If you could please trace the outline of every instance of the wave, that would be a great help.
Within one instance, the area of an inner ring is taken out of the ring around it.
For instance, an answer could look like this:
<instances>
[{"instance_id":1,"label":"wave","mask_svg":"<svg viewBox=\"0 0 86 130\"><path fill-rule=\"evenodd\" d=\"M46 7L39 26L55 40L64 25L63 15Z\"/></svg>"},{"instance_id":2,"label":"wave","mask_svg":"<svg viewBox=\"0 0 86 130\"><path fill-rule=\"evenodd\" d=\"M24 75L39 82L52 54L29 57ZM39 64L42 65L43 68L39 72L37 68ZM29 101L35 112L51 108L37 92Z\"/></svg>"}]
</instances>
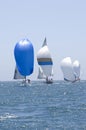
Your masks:
<instances>
[{"instance_id":1,"label":"wave","mask_svg":"<svg viewBox=\"0 0 86 130\"><path fill-rule=\"evenodd\" d=\"M7 119L11 119L9 118L13 119L11 118L17 118L17 116L13 114L8 113L4 113L6 114L0 116L0 121L6 120Z\"/></svg>"}]
</instances>

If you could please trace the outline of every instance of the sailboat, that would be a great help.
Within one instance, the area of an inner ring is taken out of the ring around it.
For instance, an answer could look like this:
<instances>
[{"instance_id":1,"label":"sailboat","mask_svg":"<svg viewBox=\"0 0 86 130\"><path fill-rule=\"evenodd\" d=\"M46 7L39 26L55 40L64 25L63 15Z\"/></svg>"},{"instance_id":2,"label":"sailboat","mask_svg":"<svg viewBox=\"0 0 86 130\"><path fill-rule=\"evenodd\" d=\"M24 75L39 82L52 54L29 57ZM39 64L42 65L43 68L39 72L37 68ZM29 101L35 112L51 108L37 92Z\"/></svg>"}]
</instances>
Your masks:
<instances>
[{"instance_id":1,"label":"sailboat","mask_svg":"<svg viewBox=\"0 0 86 130\"><path fill-rule=\"evenodd\" d=\"M53 63L51 55L47 45L46 38L45 38L42 46L40 50L38 51L37 56L37 60L39 67L39 71L38 78L43 79L47 80L46 81L46 83L52 83L53 81L53 73L52 75L53 69Z\"/></svg>"},{"instance_id":2,"label":"sailboat","mask_svg":"<svg viewBox=\"0 0 86 130\"><path fill-rule=\"evenodd\" d=\"M74 82L80 80L80 77L79 79L80 75L80 64L78 60L77 62L77 60L72 63L72 61L70 57L68 57L64 58L61 62L61 67L63 74L65 82L66 81Z\"/></svg>"},{"instance_id":3,"label":"sailboat","mask_svg":"<svg viewBox=\"0 0 86 130\"><path fill-rule=\"evenodd\" d=\"M16 68L14 78L17 79L15 78L19 79L17 78L23 78L24 80L23 79L24 82L22 83L26 83L26 81L30 82L30 80L27 80L26 77L27 76L31 75L33 73L34 65L34 51L33 44L27 39L23 39L21 40L17 43L16 44L15 48L14 49L14 55L16 63Z\"/></svg>"}]
</instances>

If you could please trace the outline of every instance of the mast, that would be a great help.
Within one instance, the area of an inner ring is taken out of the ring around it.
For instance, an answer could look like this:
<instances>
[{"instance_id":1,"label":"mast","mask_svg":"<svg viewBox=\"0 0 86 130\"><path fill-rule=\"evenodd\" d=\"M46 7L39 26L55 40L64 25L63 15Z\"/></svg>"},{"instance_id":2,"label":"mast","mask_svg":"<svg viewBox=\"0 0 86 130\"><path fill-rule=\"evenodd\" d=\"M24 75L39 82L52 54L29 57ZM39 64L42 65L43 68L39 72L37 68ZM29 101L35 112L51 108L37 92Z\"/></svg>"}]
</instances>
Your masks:
<instances>
[{"instance_id":1,"label":"mast","mask_svg":"<svg viewBox=\"0 0 86 130\"><path fill-rule=\"evenodd\" d=\"M26 82L26 75L25 77L25 84Z\"/></svg>"}]
</instances>

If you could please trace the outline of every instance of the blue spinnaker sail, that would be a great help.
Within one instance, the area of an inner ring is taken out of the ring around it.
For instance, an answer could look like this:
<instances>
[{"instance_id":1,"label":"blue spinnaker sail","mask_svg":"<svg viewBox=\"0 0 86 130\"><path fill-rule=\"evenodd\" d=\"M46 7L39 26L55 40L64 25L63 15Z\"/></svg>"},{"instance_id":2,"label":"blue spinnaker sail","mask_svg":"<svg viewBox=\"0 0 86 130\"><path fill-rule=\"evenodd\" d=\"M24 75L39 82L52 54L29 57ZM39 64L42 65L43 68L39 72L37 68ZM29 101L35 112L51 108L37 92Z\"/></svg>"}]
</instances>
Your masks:
<instances>
[{"instance_id":1,"label":"blue spinnaker sail","mask_svg":"<svg viewBox=\"0 0 86 130\"><path fill-rule=\"evenodd\" d=\"M34 50L33 45L28 39L24 39L22 40L17 43L16 44L14 50L14 55L17 67L21 75L25 76L29 75L33 73L34 65Z\"/></svg>"}]
</instances>

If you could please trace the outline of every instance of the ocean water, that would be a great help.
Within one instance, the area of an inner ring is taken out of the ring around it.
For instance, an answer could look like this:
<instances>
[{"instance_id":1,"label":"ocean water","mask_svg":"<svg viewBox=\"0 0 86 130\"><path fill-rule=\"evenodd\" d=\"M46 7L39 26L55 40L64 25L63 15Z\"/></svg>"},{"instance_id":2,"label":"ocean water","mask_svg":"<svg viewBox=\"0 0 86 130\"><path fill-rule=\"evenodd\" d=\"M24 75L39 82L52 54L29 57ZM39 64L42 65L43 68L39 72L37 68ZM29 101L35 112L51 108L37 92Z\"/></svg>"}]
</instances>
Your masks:
<instances>
[{"instance_id":1,"label":"ocean water","mask_svg":"<svg viewBox=\"0 0 86 130\"><path fill-rule=\"evenodd\" d=\"M70 83L62 81L56 81L55 80L53 84L47 84L43 82L36 81L32 81L31 84L27 85L22 85L21 82L16 82L12 81L6 82L0 82L0 130L86 130L86 81L82 81L74 83Z\"/></svg>"}]
</instances>

